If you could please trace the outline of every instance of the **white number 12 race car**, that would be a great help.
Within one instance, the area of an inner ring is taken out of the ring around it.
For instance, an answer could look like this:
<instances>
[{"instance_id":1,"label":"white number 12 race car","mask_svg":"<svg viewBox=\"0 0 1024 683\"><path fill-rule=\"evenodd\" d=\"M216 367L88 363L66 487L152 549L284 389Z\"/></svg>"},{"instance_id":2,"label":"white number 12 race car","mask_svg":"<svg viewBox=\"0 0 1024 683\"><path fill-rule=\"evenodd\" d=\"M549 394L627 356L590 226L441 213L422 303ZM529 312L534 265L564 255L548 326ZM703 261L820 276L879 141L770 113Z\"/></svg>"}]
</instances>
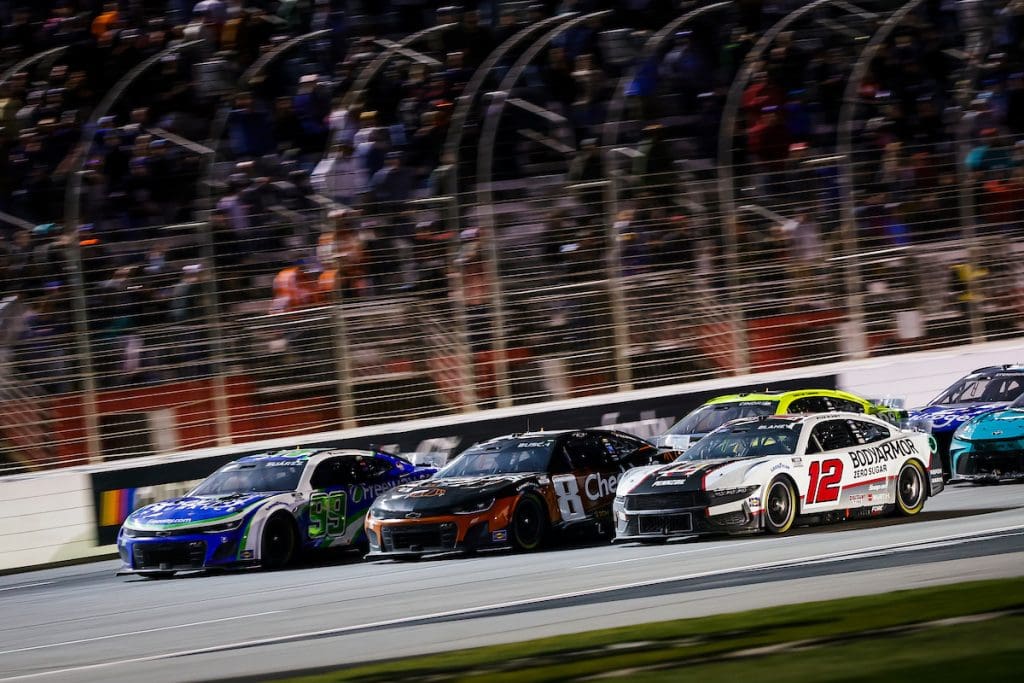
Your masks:
<instances>
[{"instance_id":1,"label":"white number 12 race car","mask_svg":"<svg viewBox=\"0 0 1024 683\"><path fill-rule=\"evenodd\" d=\"M717 533L764 531L774 534L786 533L794 524L835 521L894 513L911 517L922 510L927 497L943 489L942 472L934 441L927 433L903 430L877 418L852 412L770 416L735 420L716 429L668 465L635 468L625 473L619 482L613 507L617 541L662 541L672 537Z\"/></svg>"}]
</instances>

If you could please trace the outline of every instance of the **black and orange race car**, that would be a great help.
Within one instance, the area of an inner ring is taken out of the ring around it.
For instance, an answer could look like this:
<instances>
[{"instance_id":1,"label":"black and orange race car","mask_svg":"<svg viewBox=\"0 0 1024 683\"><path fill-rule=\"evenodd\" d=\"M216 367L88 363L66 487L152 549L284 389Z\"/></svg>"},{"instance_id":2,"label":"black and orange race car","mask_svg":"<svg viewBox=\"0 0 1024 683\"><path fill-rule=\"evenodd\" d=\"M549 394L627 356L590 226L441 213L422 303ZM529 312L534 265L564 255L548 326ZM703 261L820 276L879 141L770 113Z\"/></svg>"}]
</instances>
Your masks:
<instances>
[{"instance_id":1,"label":"black and orange race car","mask_svg":"<svg viewBox=\"0 0 1024 683\"><path fill-rule=\"evenodd\" d=\"M652 443L619 431L594 429L588 430L525 433L499 437L470 447L430 479L397 487L379 497L371 507L364 524L370 546L369 556L415 558L423 555L502 548L526 551L538 548L550 537L572 530L612 533L611 506L620 474L633 467L660 462L662 457Z\"/></svg>"}]
</instances>

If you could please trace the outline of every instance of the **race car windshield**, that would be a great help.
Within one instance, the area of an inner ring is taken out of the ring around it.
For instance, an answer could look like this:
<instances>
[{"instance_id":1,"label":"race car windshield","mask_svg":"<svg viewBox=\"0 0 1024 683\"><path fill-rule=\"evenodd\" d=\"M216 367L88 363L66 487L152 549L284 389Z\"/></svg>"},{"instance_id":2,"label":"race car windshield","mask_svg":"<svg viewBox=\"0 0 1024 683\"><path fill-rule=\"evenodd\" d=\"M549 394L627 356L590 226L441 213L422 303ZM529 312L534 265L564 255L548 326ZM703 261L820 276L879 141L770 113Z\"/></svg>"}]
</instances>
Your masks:
<instances>
[{"instance_id":1,"label":"race car windshield","mask_svg":"<svg viewBox=\"0 0 1024 683\"><path fill-rule=\"evenodd\" d=\"M993 375L974 375L963 378L950 387L942 394L931 402L931 405L943 405L967 403L1005 402L1012 401L1024 394L1024 374L995 374Z\"/></svg>"},{"instance_id":2,"label":"race car windshield","mask_svg":"<svg viewBox=\"0 0 1024 683\"><path fill-rule=\"evenodd\" d=\"M550 459L555 443L555 439L518 439L493 443L481 444L468 449L448 465L435 474L435 478L454 477L461 477L515 473L542 472L547 470Z\"/></svg>"},{"instance_id":3,"label":"race car windshield","mask_svg":"<svg viewBox=\"0 0 1024 683\"><path fill-rule=\"evenodd\" d=\"M668 430L667 434L689 435L696 434L706 434L734 419L748 417L756 417L774 414L778 405L777 401L746 401L704 405L692 411Z\"/></svg>"},{"instance_id":4,"label":"race car windshield","mask_svg":"<svg viewBox=\"0 0 1024 683\"><path fill-rule=\"evenodd\" d=\"M725 428L707 436L679 457L676 462L698 460L748 458L795 454L800 432L800 424L781 426L759 424L755 426L744 425L733 429Z\"/></svg>"},{"instance_id":5,"label":"race car windshield","mask_svg":"<svg viewBox=\"0 0 1024 683\"><path fill-rule=\"evenodd\" d=\"M265 461L254 463L232 463L219 470L205 480L190 493L195 496L212 495L226 495L257 492L292 491L296 489L305 463L285 461Z\"/></svg>"}]
</instances>

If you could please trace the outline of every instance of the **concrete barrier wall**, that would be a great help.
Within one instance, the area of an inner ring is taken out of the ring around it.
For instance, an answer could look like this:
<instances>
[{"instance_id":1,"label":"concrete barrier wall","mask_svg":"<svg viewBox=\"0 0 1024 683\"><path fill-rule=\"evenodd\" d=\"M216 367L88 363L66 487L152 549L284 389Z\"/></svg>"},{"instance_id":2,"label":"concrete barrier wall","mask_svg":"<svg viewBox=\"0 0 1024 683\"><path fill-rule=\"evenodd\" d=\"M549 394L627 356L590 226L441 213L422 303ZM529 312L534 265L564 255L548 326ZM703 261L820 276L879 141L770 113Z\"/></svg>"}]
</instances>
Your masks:
<instances>
[{"instance_id":1,"label":"concrete barrier wall","mask_svg":"<svg viewBox=\"0 0 1024 683\"><path fill-rule=\"evenodd\" d=\"M114 548L97 546L91 485L88 473L76 471L58 471L34 476L0 478L0 571L44 565L114 553Z\"/></svg>"},{"instance_id":2,"label":"concrete barrier wall","mask_svg":"<svg viewBox=\"0 0 1024 683\"><path fill-rule=\"evenodd\" d=\"M538 427L554 428L558 425L545 425L543 418L577 410L593 418L595 407L602 423L646 435L647 427L661 427L682 416L687 404L681 397L703 400L707 394L730 393L738 387L771 386L798 380L814 382L814 378L870 398L901 398L907 407L921 406L962 375L983 366L1024 361L1024 338L1010 341L856 361L706 381L471 414L330 432L303 438L303 443L331 444L361 440L383 446L401 442L400 436L417 433L429 434L494 421L497 426L513 415ZM114 545L100 545L97 527L97 495L92 481L111 474L195 461L221 462L241 454L297 445L295 439L279 440L140 459L0 479L0 572L113 554ZM623 406L659 405L661 399L673 408L664 414L649 411L623 410ZM153 483L140 480L138 486Z\"/></svg>"}]
</instances>

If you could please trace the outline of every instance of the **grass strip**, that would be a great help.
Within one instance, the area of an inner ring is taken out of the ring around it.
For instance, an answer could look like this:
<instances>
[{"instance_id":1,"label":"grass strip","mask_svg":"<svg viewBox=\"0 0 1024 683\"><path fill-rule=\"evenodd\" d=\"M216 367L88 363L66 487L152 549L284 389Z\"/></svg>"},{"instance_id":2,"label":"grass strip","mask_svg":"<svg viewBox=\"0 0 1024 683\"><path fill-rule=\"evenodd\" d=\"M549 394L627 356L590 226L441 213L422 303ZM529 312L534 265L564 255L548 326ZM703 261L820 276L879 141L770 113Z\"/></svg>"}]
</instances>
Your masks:
<instances>
[{"instance_id":1,"label":"grass strip","mask_svg":"<svg viewBox=\"0 0 1024 683\"><path fill-rule=\"evenodd\" d=\"M719 681L734 683L739 675L757 676L758 683L779 680L853 681L874 673L892 681L900 671L917 680L941 681L958 679L1002 680L1007 672L1024 670L1024 641L1021 637L1024 615L1010 614L972 623L927 623L987 613L1024 610L1024 577L965 583L868 596L773 607L751 611L609 629L353 666L307 675L275 678L293 683L366 682L404 680L459 681L561 681L578 679L679 680L681 671L704 683ZM903 631L904 627L924 624L921 630ZM769 647L768 652L746 652ZM770 648L785 648L775 655Z\"/></svg>"}]
</instances>

